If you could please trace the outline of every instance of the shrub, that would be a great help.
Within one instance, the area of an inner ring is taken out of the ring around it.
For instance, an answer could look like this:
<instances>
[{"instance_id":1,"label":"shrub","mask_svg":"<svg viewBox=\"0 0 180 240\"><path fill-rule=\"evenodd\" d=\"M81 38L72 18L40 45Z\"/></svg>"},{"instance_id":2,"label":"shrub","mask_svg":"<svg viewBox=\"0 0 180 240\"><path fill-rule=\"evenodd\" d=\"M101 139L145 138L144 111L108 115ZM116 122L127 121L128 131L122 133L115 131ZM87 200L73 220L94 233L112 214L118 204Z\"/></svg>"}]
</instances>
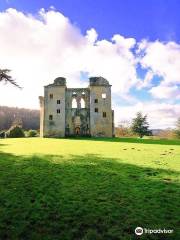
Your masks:
<instances>
[{"instance_id":1,"label":"shrub","mask_svg":"<svg viewBox=\"0 0 180 240\"><path fill-rule=\"evenodd\" d=\"M6 132L7 137L12 138L18 138L25 137L25 136L24 132L22 128L18 126L13 126L8 130L7 134Z\"/></svg>"},{"instance_id":2,"label":"shrub","mask_svg":"<svg viewBox=\"0 0 180 240\"><path fill-rule=\"evenodd\" d=\"M6 136L6 132L5 131L1 131L0 134L0 138L5 138Z\"/></svg>"},{"instance_id":3,"label":"shrub","mask_svg":"<svg viewBox=\"0 0 180 240\"><path fill-rule=\"evenodd\" d=\"M28 137L36 137L38 134L36 130L29 130L27 134Z\"/></svg>"},{"instance_id":4,"label":"shrub","mask_svg":"<svg viewBox=\"0 0 180 240\"><path fill-rule=\"evenodd\" d=\"M180 139L180 117L177 121L176 125L175 134L177 139Z\"/></svg>"}]
</instances>

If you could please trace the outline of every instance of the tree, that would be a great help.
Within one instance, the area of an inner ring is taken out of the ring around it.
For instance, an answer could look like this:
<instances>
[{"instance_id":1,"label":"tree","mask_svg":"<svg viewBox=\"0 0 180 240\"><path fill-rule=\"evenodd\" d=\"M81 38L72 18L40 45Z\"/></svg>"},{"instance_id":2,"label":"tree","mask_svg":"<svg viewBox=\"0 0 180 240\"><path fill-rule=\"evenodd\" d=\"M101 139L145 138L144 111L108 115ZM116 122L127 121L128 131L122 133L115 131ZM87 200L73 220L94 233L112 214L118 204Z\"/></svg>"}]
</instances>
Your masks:
<instances>
[{"instance_id":1,"label":"tree","mask_svg":"<svg viewBox=\"0 0 180 240\"><path fill-rule=\"evenodd\" d=\"M0 69L0 82L3 81L8 82L15 86L19 88L21 88L9 74L11 70L7 69Z\"/></svg>"},{"instance_id":2,"label":"tree","mask_svg":"<svg viewBox=\"0 0 180 240\"><path fill-rule=\"evenodd\" d=\"M180 139L180 117L177 121L175 133L177 138Z\"/></svg>"},{"instance_id":3,"label":"tree","mask_svg":"<svg viewBox=\"0 0 180 240\"><path fill-rule=\"evenodd\" d=\"M122 120L124 121L119 122L118 126L115 128L115 135L118 137L128 137L132 136L132 132L130 127L130 123L126 120Z\"/></svg>"},{"instance_id":4,"label":"tree","mask_svg":"<svg viewBox=\"0 0 180 240\"><path fill-rule=\"evenodd\" d=\"M18 126L12 126L8 131L6 134L7 137L12 138L18 138L25 137L25 136L24 132L22 128Z\"/></svg>"},{"instance_id":5,"label":"tree","mask_svg":"<svg viewBox=\"0 0 180 240\"><path fill-rule=\"evenodd\" d=\"M36 137L38 134L36 130L29 130L27 134L28 137Z\"/></svg>"},{"instance_id":6,"label":"tree","mask_svg":"<svg viewBox=\"0 0 180 240\"><path fill-rule=\"evenodd\" d=\"M132 121L131 129L132 128L133 133L137 134L140 138L141 138L146 135L148 135L146 136L152 135L152 131L150 130L149 129L149 123L147 121L147 115L145 115L143 116L141 112L138 112L136 118L135 117Z\"/></svg>"}]
</instances>

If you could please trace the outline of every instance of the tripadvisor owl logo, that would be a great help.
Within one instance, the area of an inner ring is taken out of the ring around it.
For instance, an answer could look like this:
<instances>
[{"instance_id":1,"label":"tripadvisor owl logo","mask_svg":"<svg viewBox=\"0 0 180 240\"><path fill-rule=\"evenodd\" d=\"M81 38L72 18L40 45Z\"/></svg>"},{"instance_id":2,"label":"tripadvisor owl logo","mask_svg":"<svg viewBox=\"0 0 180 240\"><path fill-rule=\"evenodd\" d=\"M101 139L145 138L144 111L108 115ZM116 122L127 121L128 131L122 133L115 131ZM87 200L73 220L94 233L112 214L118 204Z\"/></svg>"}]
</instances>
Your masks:
<instances>
[{"instance_id":1,"label":"tripadvisor owl logo","mask_svg":"<svg viewBox=\"0 0 180 240\"><path fill-rule=\"evenodd\" d=\"M136 235L142 235L143 233L143 228L141 227L136 227L135 232Z\"/></svg>"}]
</instances>

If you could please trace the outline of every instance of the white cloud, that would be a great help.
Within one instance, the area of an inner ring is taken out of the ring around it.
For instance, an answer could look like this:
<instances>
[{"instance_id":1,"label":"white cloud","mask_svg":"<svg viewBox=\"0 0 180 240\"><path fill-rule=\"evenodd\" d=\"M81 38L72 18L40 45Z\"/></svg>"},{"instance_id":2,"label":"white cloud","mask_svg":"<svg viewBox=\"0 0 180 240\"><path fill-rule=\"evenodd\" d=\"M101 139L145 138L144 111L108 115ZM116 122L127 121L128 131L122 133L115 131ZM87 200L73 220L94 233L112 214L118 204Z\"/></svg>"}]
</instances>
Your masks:
<instances>
[{"instance_id":1,"label":"white cloud","mask_svg":"<svg viewBox=\"0 0 180 240\"><path fill-rule=\"evenodd\" d=\"M160 85L156 87L152 87L152 90L151 88L150 93L156 98L162 99L166 99L173 100L180 99L180 91L178 87L179 86L173 85L175 86L163 86L163 84Z\"/></svg>"},{"instance_id":2,"label":"white cloud","mask_svg":"<svg viewBox=\"0 0 180 240\"><path fill-rule=\"evenodd\" d=\"M154 97L159 98L164 98L168 99L172 97L177 98L179 98L180 94L179 86L180 82L180 45L174 42L163 43L158 41L152 42L148 42L144 40L139 44L139 48L138 53L143 54L140 58L141 65L145 68L151 69L151 72L155 75L162 77L162 80L160 84L161 85L155 86L150 91Z\"/></svg>"},{"instance_id":3,"label":"white cloud","mask_svg":"<svg viewBox=\"0 0 180 240\"><path fill-rule=\"evenodd\" d=\"M87 34L86 37L89 43L93 45L96 41L98 37L98 35L95 29L93 28L89 29L91 30L87 30Z\"/></svg>"},{"instance_id":4,"label":"white cloud","mask_svg":"<svg viewBox=\"0 0 180 240\"><path fill-rule=\"evenodd\" d=\"M77 87L87 86L88 82L80 80L81 73L85 72L90 76L102 76L108 79L112 86L113 96L124 98L134 105L130 107L118 107L115 103L114 107L118 110L116 115L120 119L133 116L138 109L137 100L134 96L130 95L130 88L151 88L151 92L154 97L166 98L172 94L178 98L178 93L177 84L179 84L180 71L179 60L179 45L171 42L166 44L157 41L152 44L145 40L137 44L135 38L126 38L118 34L114 35L111 40L98 40L98 34L95 29L88 29L85 35L63 15L52 8L47 12L42 8L37 16L27 15L14 9L9 9L4 12L0 12L0 68L8 68L12 70L12 75L23 88L22 92L12 86L0 84L0 105L4 105L35 108L39 108L38 96L43 94L43 86L52 82L58 76L63 76L67 78L68 86ZM143 104L144 108L148 108L153 117L151 121L159 120L159 113L162 106L155 102L148 106ZM164 105L166 115L171 106L174 110L172 118L168 117L162 124L163 126L173 124L174 119L177 115L177 105L172 105L168 107ZM137 73L137 65L139 60L143 67L148 69L145 77L143 81L138 78ZM152 79L155 74L162 76L163 82L160 86L152 86ZM139 48L137 52L138 56L133 52L138 44ZM161 90L161 96L157 93Z\"/></svg>"},{"instance_id":5,"label":"white cloud","mask_svg":"<svg viewBox=\"0 0 180 240\"><path fill-rule=\"evenodd\" d=\"M179 104L172 104L153 102L155 101L151 102L145 103L140 102L136 104L129 106L119 106L121 107L116 106L115 109L115 120L116 124L121 121L125 120L130 122L132 118L135 117L137 112L140 111L144 114L147 114L149 123L150 123L150 127L154 129L164 128L170 128L175 127L177 119L180 115L180 109Z\"/></svg>"},{"instance_id":6,"label":"white cloud","mask_svg":"<svg viewBox=\"0 0 180 240\"><path fill-rule=\"evenodd\" d=\"M76 86L82 84L79 80L81 71L88 72L89 76L96 75L100 75L108 79L113 86L113 91L117 92L123 96L127 93L131 87L136 85L138 81L136 73L136 63L135 58L131 50L135 43L135 39L131 38L125 38L119 35L114 35L111 41L104 40L98 41L95 29L88 30L86 35L82 35L79 29L72 24L69 20L60 13L51 9L47 12L43 9L40 10L38 18L31 15L26 15L14 9L9 9L5 12L0 13L0 64L1 68L7 68L12 69L12 74L16 79L24 88L22 92L18 92L12 88L4 88L0 98L1 104L14 105L32 107L38 107L37 96L42 93L43 85L53 81L56 76L67 76L68 84L72 86ZM9 92L12 98L8 98ZM26 100L22 100L26 95Z\"/></svg>"}]
</instances>

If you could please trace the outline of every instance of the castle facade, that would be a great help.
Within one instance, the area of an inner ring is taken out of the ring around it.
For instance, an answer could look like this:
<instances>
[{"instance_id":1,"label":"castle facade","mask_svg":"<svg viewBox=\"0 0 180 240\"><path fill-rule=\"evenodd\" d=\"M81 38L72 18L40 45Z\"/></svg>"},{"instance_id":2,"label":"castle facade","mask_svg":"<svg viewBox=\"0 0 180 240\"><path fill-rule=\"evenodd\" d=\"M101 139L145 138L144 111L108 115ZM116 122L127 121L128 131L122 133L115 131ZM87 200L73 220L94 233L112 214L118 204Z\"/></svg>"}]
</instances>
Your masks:
<instances>
[{"instance_id":1,"label":"castle facade","mask_svg":"<svg viewBox=\"0 0 180 240\"><path fill-rule=\"evenodd\" d=\"M86 88L66 88L66 79L62 77L59 77L55 79L53 84L50 84L44 87L44 97L39 97L40 101L40 136L43 137L87 136L100 137L114 137L114 112L111 108L111 86L107 80L101 77L91 77L89 80L89 86Z\"/></svg>"}]
</instances>

